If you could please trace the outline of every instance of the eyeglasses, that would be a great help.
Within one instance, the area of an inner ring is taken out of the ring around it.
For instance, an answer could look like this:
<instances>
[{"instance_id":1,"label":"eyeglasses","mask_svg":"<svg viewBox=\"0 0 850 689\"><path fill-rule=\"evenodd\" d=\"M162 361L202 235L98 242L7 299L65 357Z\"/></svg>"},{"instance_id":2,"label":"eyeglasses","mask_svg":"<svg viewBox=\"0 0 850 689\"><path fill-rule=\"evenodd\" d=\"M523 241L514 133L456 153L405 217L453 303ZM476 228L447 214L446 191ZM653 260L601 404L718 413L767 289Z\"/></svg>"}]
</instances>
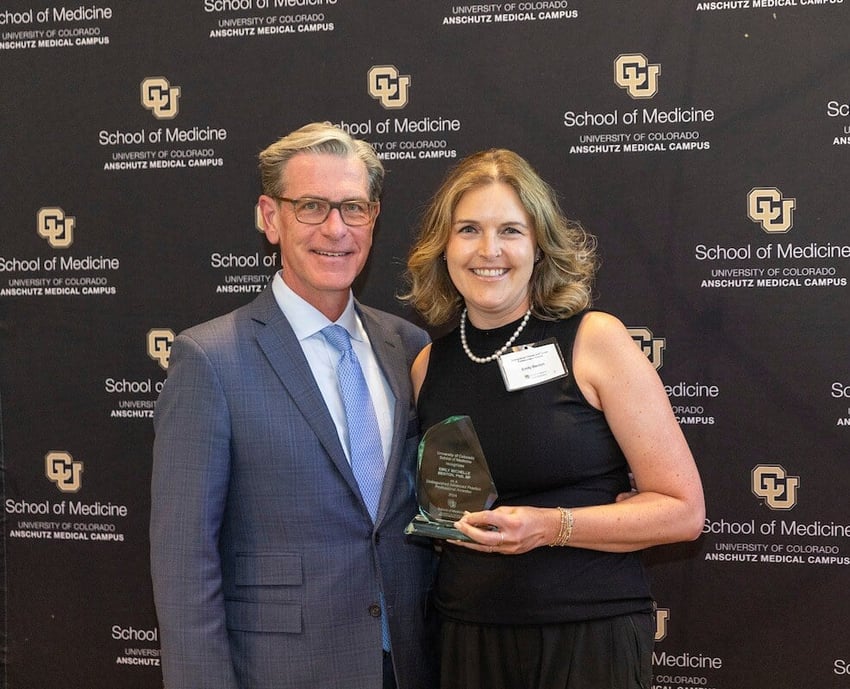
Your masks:
<instances>
[{"instance_id":1,"label":"eyeglasses","mask_svg":"<svg viewBox=\"0 0 850 689\"><path fill-rule=\"evenodd\" d=\"M296 219L304 224L317 225L323 223L328 217L332 209L337 209L343 222L350 226L360 226L368 224L374 219L376 210L380 204L376 201L371 201L354 199L337 202L332 202L325 199L304 197L296 199L274 196L280 201L292 203Z\"/></svg>"}]
</instances>

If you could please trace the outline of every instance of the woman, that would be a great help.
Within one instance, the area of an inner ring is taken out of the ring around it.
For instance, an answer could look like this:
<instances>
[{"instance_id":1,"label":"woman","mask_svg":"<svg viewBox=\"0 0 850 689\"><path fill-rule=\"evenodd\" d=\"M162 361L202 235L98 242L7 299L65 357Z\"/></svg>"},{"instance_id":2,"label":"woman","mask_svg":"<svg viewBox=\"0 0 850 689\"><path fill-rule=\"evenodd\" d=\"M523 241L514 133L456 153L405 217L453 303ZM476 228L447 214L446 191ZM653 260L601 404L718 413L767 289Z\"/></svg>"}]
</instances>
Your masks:
<instances>
[{"instance_id":1,"label":"woman","mask_svg":"<svg viewBox=\"0 0 850 689\"><path fill-rule=\"evenodd\" d=\"M471 416L500 496L493 510L466 514L454 525L472 541L448 541L442 552L436 601L442 617L442 689L511 689L530 688L633 689L650 687L655 608L637 551L651 546L698 538L704 522L704 499L697 469L656 371L617 318L588 308L596 263L594 238L563 216L554 193L521 156L506 150L490 150L469 156L450 171L429 206L407 264L412 287L405 297L435 327L460 314L460 326L424 349L413 364L412 375L423 430L453 415Z\"/></svg>"}]
</instances>

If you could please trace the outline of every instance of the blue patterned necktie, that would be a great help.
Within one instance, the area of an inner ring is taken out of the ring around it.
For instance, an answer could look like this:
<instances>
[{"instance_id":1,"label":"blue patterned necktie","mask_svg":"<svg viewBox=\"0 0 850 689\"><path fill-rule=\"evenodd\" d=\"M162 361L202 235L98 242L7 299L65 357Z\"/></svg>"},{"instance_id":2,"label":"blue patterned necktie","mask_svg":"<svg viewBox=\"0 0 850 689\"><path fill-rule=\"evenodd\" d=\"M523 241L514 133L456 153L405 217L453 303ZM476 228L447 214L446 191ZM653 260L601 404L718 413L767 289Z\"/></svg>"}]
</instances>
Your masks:
<instances>
[{"instance_id":1,"label":"blue patterned necktie","mask_svg":"<svg viewBox=\"0 0 850 689\"><path fill-rule=\"evenodd\" d=\"M351 344L349 333L341 326L335 324L326 327L321 331L326 340L342 354L337 366L338 381L348 426L350 460L352 469L369 512L374 523L376 519L384 473L384 459L379 428L375 411L361 367Z\"/></svg>"},{"instance_id":2,"label":"blue patterned necktie","mask_svg":"<svg viewBox=\"0 0 850 689\"><path fill-rule=\"evenodd\" d=\"M321 332L328 342L341 353L337 368L338 381L348 426L350 460L352 469L373 522L376 518L384 473L383 453L377 417L359 361L352 347L349 334L342 326L333 324L324 328ZM385 651L390 651L390 637L384 595L380 595L381 606L382 646Z\"/></svg>"}]
</instances>

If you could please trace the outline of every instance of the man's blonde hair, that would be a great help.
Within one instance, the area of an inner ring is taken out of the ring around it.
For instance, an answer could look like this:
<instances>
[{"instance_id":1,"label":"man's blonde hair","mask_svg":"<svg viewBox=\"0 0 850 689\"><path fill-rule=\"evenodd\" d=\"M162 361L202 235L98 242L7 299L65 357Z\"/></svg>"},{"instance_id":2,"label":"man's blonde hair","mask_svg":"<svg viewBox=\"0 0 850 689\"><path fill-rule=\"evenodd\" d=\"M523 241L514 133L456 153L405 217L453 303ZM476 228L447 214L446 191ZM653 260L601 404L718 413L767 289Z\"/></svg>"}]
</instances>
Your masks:
<instances>
[{"instance_id":1,"label":"man's blonde hair","mask_svg":"<svg viewBox=\"0 0 850 689\"><path fill-rule=\"evenodd\" d=\"M263 194L274 197L285 196L285 168L290 159L299 153L330 154L342 157L356 157L364 163L367 171L369 200L376 201L381 195L385 172L381 161L370 144L362 140L356 139L340 128L328 122L315 122L303 126L273 143L259 154L259 167Z\"/></svg>"}]
</instances>

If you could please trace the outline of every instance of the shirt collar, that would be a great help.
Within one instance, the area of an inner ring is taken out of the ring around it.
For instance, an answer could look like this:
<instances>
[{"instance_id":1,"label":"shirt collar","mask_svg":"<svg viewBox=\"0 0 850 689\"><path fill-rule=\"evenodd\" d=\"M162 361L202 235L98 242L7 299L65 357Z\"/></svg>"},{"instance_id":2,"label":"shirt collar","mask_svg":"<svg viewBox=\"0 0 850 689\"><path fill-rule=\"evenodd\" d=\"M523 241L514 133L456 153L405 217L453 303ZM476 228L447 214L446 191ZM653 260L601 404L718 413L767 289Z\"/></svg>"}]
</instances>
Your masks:
<instances>
[{"instance_id":1,"label":"shirt collar","mask_svg":"<svg viewBox=\"0 0 850 689\"><path fill-rule=\"evenodd\" d=\"M272 282L272 289L275 299L291 326L297 338L301 341L313 336L318 333L331 322L326 316L297 294L284 282L280 270L275 276ZM345 328L353 339L361 341L366 340L365 332L355 309L353 295L349 290L349 297L346 307L335 323Z\"/></svg>"}]
</instances>

